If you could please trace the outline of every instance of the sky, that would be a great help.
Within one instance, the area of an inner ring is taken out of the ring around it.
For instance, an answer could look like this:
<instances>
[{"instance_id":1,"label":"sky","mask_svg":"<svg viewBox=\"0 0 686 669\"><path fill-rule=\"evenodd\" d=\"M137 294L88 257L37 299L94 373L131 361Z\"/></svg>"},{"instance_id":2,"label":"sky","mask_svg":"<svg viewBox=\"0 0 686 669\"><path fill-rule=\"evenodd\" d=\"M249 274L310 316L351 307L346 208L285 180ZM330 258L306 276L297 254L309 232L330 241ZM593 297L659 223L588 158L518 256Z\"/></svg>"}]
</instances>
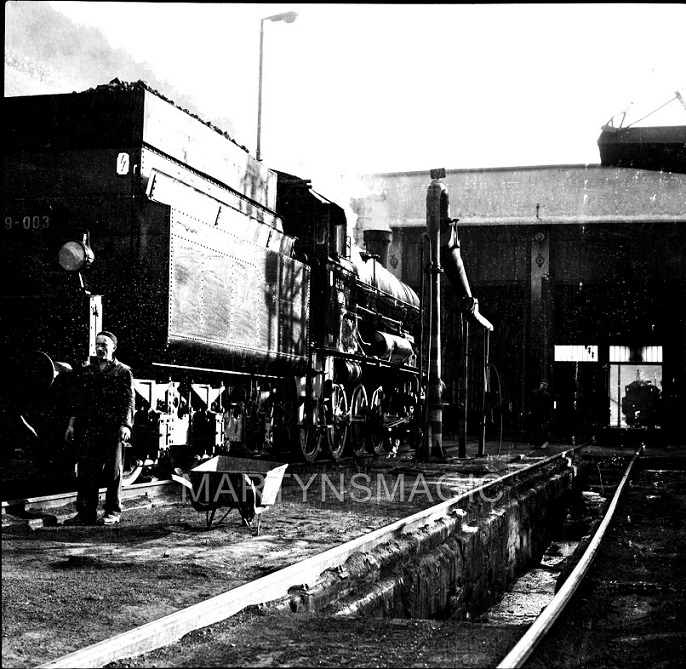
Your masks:
<instances>
[{"instance_id":1,"label":"sky","mask_svg":"<svg viewBox=\"0 0 686 669\"><path fill-rule=\"evenodd\" d=\"M628 109L625 126L671 100L678 89L686 98L686 4L633 3L597 4L382 4L51 2L52 6L77 23L98 28L114 48L123 50L194 99L201 116L231 118L233 138L254 153L256 147L260 19L291 10L299 15L293 23L264 21L262 157L266 165L308 178L332 179L366 173L512 166L599 163L597 140L602 125L615 115ZM675 99L639 125L686 124L686 109Z\"/></svg>"}]
</instances>

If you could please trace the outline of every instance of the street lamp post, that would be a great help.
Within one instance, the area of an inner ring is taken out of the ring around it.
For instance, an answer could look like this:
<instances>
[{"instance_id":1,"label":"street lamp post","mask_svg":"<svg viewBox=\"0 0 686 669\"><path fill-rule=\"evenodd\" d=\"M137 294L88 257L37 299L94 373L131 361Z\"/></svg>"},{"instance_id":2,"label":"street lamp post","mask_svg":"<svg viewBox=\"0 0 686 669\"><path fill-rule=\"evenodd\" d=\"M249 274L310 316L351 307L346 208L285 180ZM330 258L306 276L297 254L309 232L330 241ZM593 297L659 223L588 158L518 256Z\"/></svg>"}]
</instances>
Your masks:
<instances>
[{"instance_id":1,"label":"street lamp post","mask_svg":"<svg viewBox=\"0 0 686 669\"><path fill-rule=\"evenodd\" d=\"M256 156L257 160L261 160L261 127L262 105L263 58L264 26L264 21L283 21L287 23L292 23L297 17L297 12L285 12L261 19L260 28L259 63L258 107L257 130L257 137Z\"/></svg>"}]
</instances>

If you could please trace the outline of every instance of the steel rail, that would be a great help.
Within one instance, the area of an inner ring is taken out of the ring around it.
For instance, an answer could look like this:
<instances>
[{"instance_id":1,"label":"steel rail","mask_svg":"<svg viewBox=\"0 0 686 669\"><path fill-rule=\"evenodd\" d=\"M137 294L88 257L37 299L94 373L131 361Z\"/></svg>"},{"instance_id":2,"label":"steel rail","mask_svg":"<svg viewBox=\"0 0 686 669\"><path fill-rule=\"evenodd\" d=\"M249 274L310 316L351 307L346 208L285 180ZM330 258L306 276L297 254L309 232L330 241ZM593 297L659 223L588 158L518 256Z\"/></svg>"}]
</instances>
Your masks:
<instances>
[{"instance_id":1,"label":"steel rail","mask_svg":"<svg viewBox=\"0 0 686 669\"><path fill-rule=\"evenodd\" d=\"M521 667L526 661L569 603L588 570L611 521L634 464L644 447L642 446L637 449L627 467L624 474L617 487L603 519L587 548L561 588L503 660L497 665L497 669L507 669Z\"/></svg>"},{"instance_id":2,"label":"steel rail","mask_svg":"<svg viewBox=\"0 0 686 669\"><path fill-rule=\"evenodd\" d=\"M63 506L76 501L76 491L69 491L50 495L18 497L14 499L0 501L0 515L14 515L18 512L22 513L27 512L29 508L34 509L48 509ZM157 480L144 483L137 483L123 486L122 493L124 499L134 498L141 495L148 496L147 490L154 491L158 488L160 494L178 489L178 484L170 480ZM371 458L376 457L372 452L361 456L345 456L336 461L331 458L321 458L312 463L302 463L298 462L290 463L291 467L295 465L306 464L310 466L324 466L338 463L339 465L348 462L352 463L356 457ZM101 487L99 491L101 501L103 501L106 489Z\"/></svg>"},{"instance_id":3,"label":"steel rail","mask_svg":"<svg viewBox=\"0 0 686 669\"><path fill-rule=\"evenodd\" d=\"M19 497L12 499L0 501L0 515L16 515L20 513L28 513L29 509L42 510L64 506L76 501L77 492L72 491L48 495ZM122 491L123 499L128 499L140 496L148 496L148 490L154 492L159 488L158 495L178 489L178 484L170 480L159 480L145 483L137 483L123 486ZM336 461L331 458L321 458L312 463L305 463L311 466L327 466L333 464L343 464L347 462L353 463L354 458L345 456ZM99 491L101 501L103 501L106 489L101 487ZM376 457L372 452L358 457L369 458ZM290 464L300 465L300 462Z\"/></svg>"},{"instance_id":4,"label":"steel rail","mask_svg":"<svg viewBox=\"0 0 686 669\"><path fill-rule=\"evenodd\" d=\"M0 515L9 515L28 514L32 510L44 510L68 505L76 500L77 492L66 492L52 495L20 498L13 500L1 501ZM148 497L150 492L154 496L177 490L178 484L172 481L164 480L135 484L121 488L123 500L142 496ZM100 488L99 494L102 501L107 488Z\"/></svg>"},{"instance_id":5,"label":"steel rail","mask_svg":"<svg viewBox=\"0 0 686 669\"><path fill-rule=\"evenodd\" d=\"M287 596L292 587L306 584L326 570L340 568L353 553L370 551L380 545L453 514L463 515L459 505L509 479L522 476L559 459L565 459L571 467L570 453L586 446L580 445L552 455L525 468L508 473L417 513L304 560L148 623L73 652L42 665L37 669L48 669L104 666L108 663L145 653L170 644L192 631L225 620L251 605L257 605Z\"/></svg>"}]
</instances>

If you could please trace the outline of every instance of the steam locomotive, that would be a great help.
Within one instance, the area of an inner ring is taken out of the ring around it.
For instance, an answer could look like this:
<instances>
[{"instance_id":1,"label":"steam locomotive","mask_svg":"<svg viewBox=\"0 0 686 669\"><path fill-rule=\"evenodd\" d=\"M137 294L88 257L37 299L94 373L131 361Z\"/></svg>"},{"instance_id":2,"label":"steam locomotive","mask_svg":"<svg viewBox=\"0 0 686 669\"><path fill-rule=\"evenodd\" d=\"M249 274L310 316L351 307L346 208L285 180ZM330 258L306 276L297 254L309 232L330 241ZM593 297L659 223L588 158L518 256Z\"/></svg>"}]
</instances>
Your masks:
<instances>
[{"instance_id":1,"label":"steam locomotive","mask_svg":"<svg viewBox=\"0 0 686 669\"><path fill-rule=\"evenodd\" d=\"M125 483L133 483L144 467L232 451L255 457L314 460L322 453L338 460L348 448L357 456L392 449L402 438L420 439L419 297L368 253L349 242L344 209L312 189L311 182L267 168L220 130L179 107L143 82L115 82L79 93L6 98L4 133L4 223L2 229L2 303L0 344L6 378L2 400L3 460L19 449L47 467L73 467L73 455L64 441L70 388L94 351L95 334L103 328L117 333L120 343L117 356L132 367L135 378L136 412L130 448L126 448Z\"/></svg>"},{"instance_id":2,"label":"steam locomotive","mask_svg":"<svg viewBox=\"0 0 686 669\"><path fill-rule=\"evenodd\" d=\"M625 395L621 401L622 412L629 428L647 428L654 429L660 422L660 406L661 394L659 388L647 380L637 379L625 386Z\"/></svg>"}]
</instances>

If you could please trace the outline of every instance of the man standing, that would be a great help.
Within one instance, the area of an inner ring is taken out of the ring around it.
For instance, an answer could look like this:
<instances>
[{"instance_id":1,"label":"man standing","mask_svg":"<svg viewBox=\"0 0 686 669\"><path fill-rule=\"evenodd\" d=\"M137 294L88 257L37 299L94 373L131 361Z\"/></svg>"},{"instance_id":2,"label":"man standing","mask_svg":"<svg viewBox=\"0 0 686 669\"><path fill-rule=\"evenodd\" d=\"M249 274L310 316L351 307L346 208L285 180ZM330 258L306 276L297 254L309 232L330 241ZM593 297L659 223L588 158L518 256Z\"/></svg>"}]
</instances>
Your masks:
<instances>
[{"instance_id":1,"label":"man standing","mask_svg":"<svg viewBox=\"0 0 686 669\"><path fill-rule=\"evenodd\" d=\"M121 500L124 442L129 440L133 423L134 403L133 375L129 367L115 359L114 354L117 347L117 337L109 331L102 331L96 335L96 358L83 368L76 382L80 384L75 390L73 398L73 410L65 436L67 441L75 441L79 449L77 489L77 515L65 521L65 525L110 525L119 523L121 512ZM103 517L97 520L97 510L99 499L99 489L101 482L107 486Z\"/></svg>"},{"instance_id":2,"label":"man standing","mask_svg":"<svg viewBox=\"0 0 686 669\"><path fill-rule=\"evenodd\" d=\"M531 393L530 403L529 422L530 440L534 448L539 449L547 449L550 436L550 429L552 418L552 399L548 391L548 382L544 379L541 380L538 388Z\"/></svg>"}]
</instances>

